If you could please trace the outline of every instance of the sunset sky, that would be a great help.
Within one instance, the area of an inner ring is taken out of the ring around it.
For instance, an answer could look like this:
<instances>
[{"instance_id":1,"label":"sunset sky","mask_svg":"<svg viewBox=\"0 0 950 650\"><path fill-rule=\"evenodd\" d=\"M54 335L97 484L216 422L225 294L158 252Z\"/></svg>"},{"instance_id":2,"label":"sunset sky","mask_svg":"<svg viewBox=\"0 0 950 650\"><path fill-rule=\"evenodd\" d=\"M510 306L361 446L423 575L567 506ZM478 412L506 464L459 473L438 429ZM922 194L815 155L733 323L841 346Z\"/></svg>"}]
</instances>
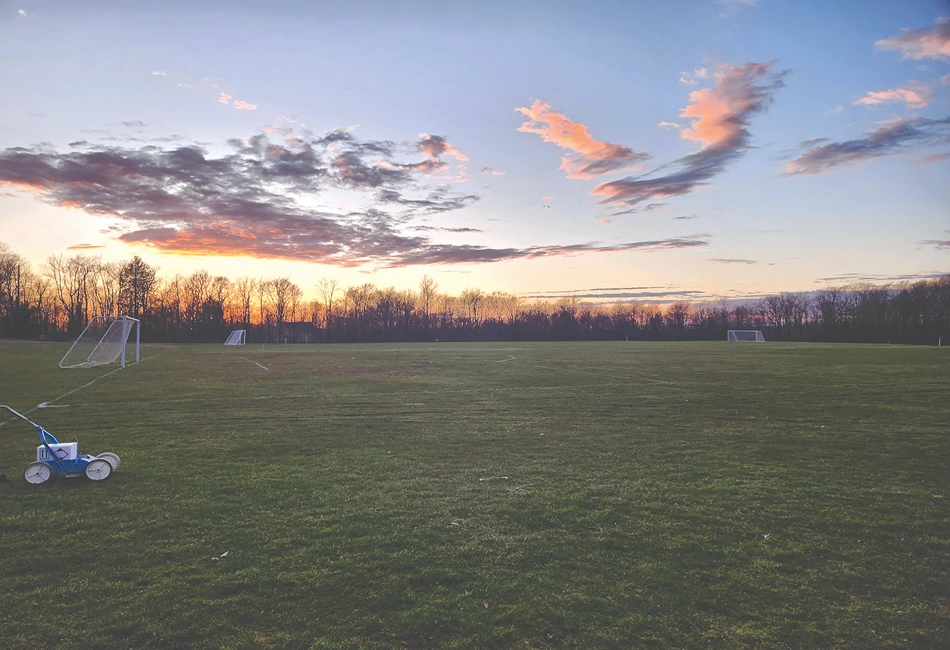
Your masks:
<instances>
[{"instance_id":1,"label":"sunset sky","mask_svg":"<svg viewBox=\"0 0 950 650\"><path fill-rule=\"evenodd\" d=\"M232 277L289 275L310 295L318 278L410 289L427 273L450 293L469 287L539 296L702 300L814 289L857 280L917 279L950 273L950 3L936 0L825 0L525 1L322 0L318 2L0 0L0 240L39 266L49 254L86 252L117 260L138 254L166 274L204 269Z\"/></svg>"}]
</instances>

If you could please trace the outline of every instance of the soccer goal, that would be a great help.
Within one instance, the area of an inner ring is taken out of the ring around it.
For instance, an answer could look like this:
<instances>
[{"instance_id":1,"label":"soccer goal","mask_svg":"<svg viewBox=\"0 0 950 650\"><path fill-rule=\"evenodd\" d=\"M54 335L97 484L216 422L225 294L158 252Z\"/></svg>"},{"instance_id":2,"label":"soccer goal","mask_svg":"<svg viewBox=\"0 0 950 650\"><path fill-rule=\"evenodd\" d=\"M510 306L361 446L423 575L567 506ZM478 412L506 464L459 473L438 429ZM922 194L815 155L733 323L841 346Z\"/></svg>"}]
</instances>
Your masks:
<instances>
[{"instance_id":1,"label":"soccer goal","mask_svg":"<svg viewBox=\"0 0 950 650\"><path fill-rule=\"evenodd\" d=\"M762 342L766 341L761 331L757 330L728 330L727 335L727 341L739 341Z\"/></svg>"},{"instance_id":2,"label":"soccer goal","mask_svg":"<svg viewBox=\"0 0 950 650\"><path fill-rule=\"evenodd\" d=\"M126 364L128 342L133 330L135 331L135 362L140 361L140 320L126 316L96 316L88 324L79 337L70 348L59 364L61 368L81 368L107 365L119 361L123 368Z\"/></svg>"},{"instance_id":3,"label":"soccer goal","mask_svg":"<svg viewBox=\"0 0 950 650\"><path fill-rule=\"evenodd\" d=\"M246 341L246 331L242 329L242 330L233 330L227 339L224 344L227 345L245 345Z\"/></svg>"}]
</instances>

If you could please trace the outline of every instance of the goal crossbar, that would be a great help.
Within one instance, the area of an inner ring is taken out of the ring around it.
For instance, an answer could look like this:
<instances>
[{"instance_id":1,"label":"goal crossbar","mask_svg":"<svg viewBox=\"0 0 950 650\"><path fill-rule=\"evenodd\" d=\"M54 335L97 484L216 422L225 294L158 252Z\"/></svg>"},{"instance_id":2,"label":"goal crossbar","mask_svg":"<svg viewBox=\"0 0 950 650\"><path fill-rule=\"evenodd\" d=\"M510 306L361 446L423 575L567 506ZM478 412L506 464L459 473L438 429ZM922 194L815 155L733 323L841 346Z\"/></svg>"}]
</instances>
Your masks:
<instances>
[{"instance_id":1,"label":"goal crossbar","mask_svg":"<svg viewBox=\"0 0 950 650\"><path fill-rule=\"evenodd\" d=\"M765 342L764 336L760 330L727 330L727 341L738 341L761 342Z\"/></svg>"}]
</instances>

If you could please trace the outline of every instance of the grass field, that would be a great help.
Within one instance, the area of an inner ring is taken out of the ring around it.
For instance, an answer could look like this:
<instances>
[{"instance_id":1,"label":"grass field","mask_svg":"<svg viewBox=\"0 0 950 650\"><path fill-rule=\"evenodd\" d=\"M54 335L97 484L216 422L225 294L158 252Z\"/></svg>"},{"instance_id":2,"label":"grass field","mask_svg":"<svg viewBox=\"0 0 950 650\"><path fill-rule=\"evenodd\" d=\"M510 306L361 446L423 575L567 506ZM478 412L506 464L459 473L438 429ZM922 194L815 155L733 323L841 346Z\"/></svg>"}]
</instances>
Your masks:
<instances>
[{"instance_id":1,"label":"grass field","mask_svg":"<svg viewBox=\"0 0 950 650\"><path fill-rule=\"evenodd\" d=\"M35 457L36 433L23 422L0 416L0 470L12 479L0 487L0 648L950 648L950 350L945 348L723 343L448 344L348 346L148 346L141 363L122 369L59 370L64 345L0 342L0 401L26 411L44 401L69 407L33 409L29 416L85 453L116 452L123 468L105 483L60 478L40 487L25 484L21 471Z\"/></svg>"}]
</instances>

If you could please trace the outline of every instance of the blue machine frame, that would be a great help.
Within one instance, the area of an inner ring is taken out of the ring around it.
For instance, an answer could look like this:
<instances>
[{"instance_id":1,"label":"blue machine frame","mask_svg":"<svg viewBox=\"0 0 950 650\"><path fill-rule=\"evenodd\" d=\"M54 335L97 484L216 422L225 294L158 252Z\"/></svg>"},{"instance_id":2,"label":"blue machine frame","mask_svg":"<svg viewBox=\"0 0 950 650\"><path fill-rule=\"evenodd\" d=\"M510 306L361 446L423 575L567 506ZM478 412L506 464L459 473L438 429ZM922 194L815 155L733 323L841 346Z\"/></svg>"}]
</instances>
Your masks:
<instances>
[{"instance_id":1,"label":"blue machine frame","mask_svg":"<svg viewBox=\"0 0 950 650\"><path fill-rule=\"evenodd\" d=\"M6 409L36 428L41 444L48 452L50 460L38 460L30 465L43 464L49 467L52 473L64 474L69 477L82 475L86 473L86 469L90 462L97 460L105 460L111 468L110 472L101 478L107 478L113 471L117 470L120 462L118 456L110 453L109 455L115 458L115 462L107 458L86 454L77 454L76 459L68 459L58 458L55 451L49 446L60 444L56 437L47 431L41 426L7 405L0 405L0 408Z\"/></svg>"}]
</instances>

